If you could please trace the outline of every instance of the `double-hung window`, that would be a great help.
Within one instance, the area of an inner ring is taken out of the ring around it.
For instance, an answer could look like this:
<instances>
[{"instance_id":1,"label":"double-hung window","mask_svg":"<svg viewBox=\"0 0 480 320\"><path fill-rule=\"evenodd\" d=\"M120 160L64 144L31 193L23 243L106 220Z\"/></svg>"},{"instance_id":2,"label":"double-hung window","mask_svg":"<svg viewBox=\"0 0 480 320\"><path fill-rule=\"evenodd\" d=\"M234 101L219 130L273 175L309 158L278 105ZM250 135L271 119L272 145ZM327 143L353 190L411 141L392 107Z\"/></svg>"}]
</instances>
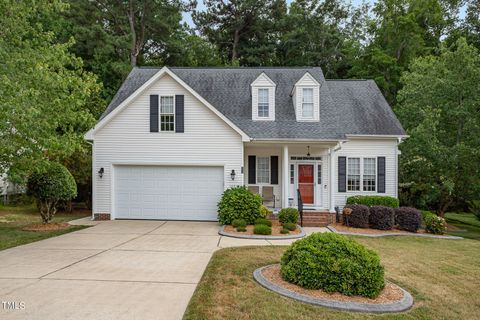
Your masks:
<instances>
[{"instance_id":1,"label":"double-hung window","mask_svg":"<svg viewBox=\"0 0 480 320\"><path fill-rule=\"evenodd\" d=\"M257 178L257 183L264 183L269 184L270 182L270 157L257 157L257 170L256 174Z\"/></svg>"},{"instance_id":2,"label":"double-hung window","mask_svg":"<svg viewBox=\"0 0 480 320\"><path fill-rule=\"evenodd\" d=\"M376 191L376 158L364 158L363 161L363 191Z\"/></svg>"},{"instance_id":3,"label":"double-hung window","mask_svg":"<svg viewBox=\"0 0 480 320\"><path fill-rule=\"evenodd\" d=\"M347 191L376 191L376 158L372 157L368 158L347 158Z\"/></svg>"},{"instance_id":4,"label":"double-hung window","mask_svg":"<svg viewBox=\"0 0 480 320\"><path fill-rule=\"evenodd\" d=\"M313 88L303 88L302 95L302 117L305 118L313 118L314 114L314 107L313 92Z\"/></svg>"},{"instance_id":5,"label":"double-hung window","mask_svg":"<svg viewBox=\"0 0 480 320\"><path fill-rule=\"evenodd\" d=\"M269 116L269 89L267 88L262 88L258 89L258 117L261 118L268 118Z\"/></svg>"},{"instance_id":6,"label":"double-hung window","mask_svg":"<svg viewBox=\"0 0 480 320\"><path fill-rule=\"evenodd\" d=\"M347 163L347 190L350 191L360 191L361 170L360 169L360 158L348 158Z\"/></svg>"},{"instance_id":7,"label":"double-hung window","mask_svg":"<svg viewBox=\"0 0 480 320\"><path fill-rule=\"evenodd\" d=\"M172 132L175 130L174 125L175 127L175 122L174 97L172 96L161 96L160 101L160 131L163 131Z\"/></svg>"}]
</instances>

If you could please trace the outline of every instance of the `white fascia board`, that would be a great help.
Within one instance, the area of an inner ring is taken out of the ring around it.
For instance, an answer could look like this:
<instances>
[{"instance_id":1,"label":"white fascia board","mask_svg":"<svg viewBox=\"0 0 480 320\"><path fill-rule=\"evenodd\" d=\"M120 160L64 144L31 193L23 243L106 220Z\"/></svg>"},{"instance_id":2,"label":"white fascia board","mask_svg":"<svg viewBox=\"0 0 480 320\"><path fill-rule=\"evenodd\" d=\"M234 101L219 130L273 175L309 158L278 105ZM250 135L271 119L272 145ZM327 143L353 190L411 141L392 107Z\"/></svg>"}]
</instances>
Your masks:
<instances>
[{"instance_id":1,"label":"white fascia board","mask_svg":"<svg viewBox=\"0 0 480 320\"><path fill-rule=\"evenodd\" d=\"M409 137L409 135L371 135L351 134L346 134L347 139L369 139L373 140L378 139L405 139Z\"/></svg>"},{"instance_id":2,"label":"white fascia board","mask_svg":"<svg viewBox=\"0 0 480 320\"><path fill-rule=\"evenodd\" d=\"M163 67L146 82L126 99L110 113L95 125L91 134L93 139L94 134L104 126L127 106L136 98L156 81L167 73L170 76L180 84L195 97L199 100L208 108L242 136L242 141L249 141L249 137L239 128L202 97L194 90L182 80L175 74L166 67Z\"/></svg>"}]
</instances>

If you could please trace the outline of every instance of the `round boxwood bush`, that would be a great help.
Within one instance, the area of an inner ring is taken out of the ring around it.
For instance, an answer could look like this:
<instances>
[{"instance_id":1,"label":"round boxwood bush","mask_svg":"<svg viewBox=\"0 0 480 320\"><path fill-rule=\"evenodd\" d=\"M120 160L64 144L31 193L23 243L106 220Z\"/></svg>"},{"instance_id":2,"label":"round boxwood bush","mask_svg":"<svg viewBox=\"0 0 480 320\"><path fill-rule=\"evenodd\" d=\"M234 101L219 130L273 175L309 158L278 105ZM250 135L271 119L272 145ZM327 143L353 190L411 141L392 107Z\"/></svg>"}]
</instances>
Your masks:
<instances>
[{"instance_id":1,"label":"round boxwood bush","mask_svg":"<svg viewBox=\"0 0 480 320\"><path fill-rule=\"evenodd\" d=\"M49 162L42 165L34 172L29 176L27 184L27 194L34 197L37 201L42 219L44 223L49 223L53 218L57 210L58 205L60 201L69 201L77 195L77 186L74 178L67 168L58 163L53 162Z\"/></svg>"},{"instance_id":2,"label":"round boxwood bush","mask_svg":"<svg viewBox=\"0 0 480 320\"><path fill-rule=\"evenodd\" d=\"M240 226L236 228L236 231L239 232L245 232L247 231L246 227L242 226Z\"/></svg>"},{"instance_id":3,"label":"round boxwood bush","mask_svg":"<svg viewBox=\"0 0 480 320\"><path fill-rule=\"evenodd\" d=\"M294 242L285 252L281 259L281 274L283 279L287 281L309 289L320 289L328 293L337 292L349 296L354 295L372 298L377 297L384 287L384 269L380 262L378 254L353 240L342 235L333 233L315 233L305 238Z\"/></svg>"},{"instance_id":4,"label":"round boxwood bush","mask_svg":"<svg viewBox=\"0 0 480 320\"><path fill-rule=\"evenodd\" d=\"M284 224L285 223L297 223L299 216L298 210L295 208L285 208L281 209L278 216L280 223Z\"/></svg>"},{"instance_id":5,"label":"round boxwood bush","mask_svg":"<svg viewBox=\"0 0 480 320\"><path fill-rule=\"evenodd\" d=\"M272 232L272 228L266 225L262 224L259 224L254 226L254 231L253 229L254 234L265 235L271 235Z\"/></svg>"},{"instance_id":6,"label":"round boxwood bush","mask_svg":"<svg viewBox=\"0 0 480 320\"><path fill-rule=\"evenodd\" d=\"M260 208L262 200L260 195L251 193L245 186L237 186L225 190L219 203L218 204L218 219L221 224L231 224L234 219L244 219L249 224L253 224L256 219L260 217Z\"/></svg>"},{"instance_id":7,"label":"round boxwood bush","mask_svg":"<svg viewBox=\"0 0 480 320\"><path fill-rule=\"evenodd\" d=\"M422 219L420 211L414 208L410 207L400 207L395 209L395 222L401 230L405 230L411 232L417 232L421 225L421 221Z\"/></svg>"},{"instance_id":8,"label":"round boxwood bush","mask_svg":"<svg viewBox=\"0 0 480 320\"><path fill-rule=\"evenodd\" d=\"M286 230L292 231L296 230L297 227L295 223L292 223L288 222L283 224L283 228L288 229Z\"/></svg>"},{"instance_id":9,"label":"round boxwood bush","mask_svg":"<svg viewBox=\"0 0 480 320\"><path fill-rule=\"evenodd\" d=\"M232 221L232 226L236 228L241 227L246 227L247 224L245 220L243 219L236 219Z\"/></svg>"},{"instance_id":10,"label":"round boxwood bush","mask_svg":"<svg viewBox=\"0 0 480 320\"><path fill-rule=\"evenodd\" d=\"M254 224L257 225L257 224L261 224L266 225L271 227L272 225L272 221L267 219L261 218L257 219L256 219Z\"/></svg>"},{"instance_id":11,"label":"round boxwood bush","mask_svg":"<svg viewBox=\"0 0 480 320\"><path fill-rule=\"evenodd\" d=\"M289 230L285 228L282 228L280 231L281 234L288 234L289 232Z\"/></svg>"},{"instance_id":12,"label":"round boxwood bush","mask_svg":"<svg viewBox=\"0 0 480 320\"><path fill-rule=\"evenodd\" d=\"M369 216L370 212L368 207L364 205L359 205L353 204L355 205L347 205L343 208L346 208L351 209L351 213L347 216L345 214L344 219L344 223L349 226L356 228L368 228L369 226Z\"/></svg>"},{"instance_id":13,"label":"round boxwood bush","mask_svg":"<svg viewBox=\"0 0 480 320\"><path fill-rule=\"evenodd\" d=\"M261 205L259 209L260 213L260 217L263 218L267 218L271 213L271 212L265 205Z\"/></svg>"},{"instance_id":14,"label":"round boxwood bush","mask_svg":"<svg viewBox=\"0 0 480 320\"><path fill-rule=\"evenodd\" d=\"M370 209L369 222L371 228L382 230L389 230L393 229L395 221L395 216L394 211L392 208L384 206L372 206Z\"/></svg>"}]
</instances>

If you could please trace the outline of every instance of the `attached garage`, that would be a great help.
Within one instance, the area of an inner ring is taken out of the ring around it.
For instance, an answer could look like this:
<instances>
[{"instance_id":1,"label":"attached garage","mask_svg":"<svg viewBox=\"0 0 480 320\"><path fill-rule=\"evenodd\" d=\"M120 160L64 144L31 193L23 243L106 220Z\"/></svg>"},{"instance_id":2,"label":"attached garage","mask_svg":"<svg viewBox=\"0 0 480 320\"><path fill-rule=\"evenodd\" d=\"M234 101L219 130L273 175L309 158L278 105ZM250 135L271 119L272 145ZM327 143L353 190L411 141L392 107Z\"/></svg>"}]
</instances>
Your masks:
<instances>
[{"instance_id":1,"label":"attached garage","mask_svg":"<svg viewBox=\"0 0 480 320\"><path fill-rule=\"evenodd\" d=\"M114 166L114 218L119 219L199 220L217 221L217 210L216 206L224 189L224 167L207 166L122 166Z\"/></svg>"}]
</instances>

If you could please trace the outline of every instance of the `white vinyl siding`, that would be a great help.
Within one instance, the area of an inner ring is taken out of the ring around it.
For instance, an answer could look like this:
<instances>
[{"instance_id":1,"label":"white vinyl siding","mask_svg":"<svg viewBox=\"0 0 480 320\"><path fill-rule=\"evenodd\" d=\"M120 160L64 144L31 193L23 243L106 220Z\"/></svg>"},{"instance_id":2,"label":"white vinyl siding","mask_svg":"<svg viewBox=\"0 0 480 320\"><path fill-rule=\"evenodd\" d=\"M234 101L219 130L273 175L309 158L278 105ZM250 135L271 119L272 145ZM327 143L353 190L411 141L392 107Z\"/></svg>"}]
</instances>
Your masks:
<instances>
[{"instance_id":1,"label":"white vinyl siding","mask_svg":"<svg viewBox=\"0 0 480 320\"><path fill-rule=\"evenodd\" d=\"M267 88L262 88L258 89L258 117L261 118L268 118L269 116L269 89Z\"/></svg>"},{"instance_id":2,"label":"white vinyl siding","mask_svg":"<svg viewBox=\"0 0 480 320\"><path fill-rule=\"evenodd\" d=\"M172 132L176 129L174 127L175 125L175 118L174 97L172 96L161 96L160 99L160 131L168 131Z\"/></svg>"},{"instance_id":3,"label":"white vinyl siding","mask_svg":"<svg viewBox=\"0 0 480 320\"><path fill-rule=\"evenodd\" d=\"M314 114L314 109L313 92L313 88L303 88L302 109L302 117L305 118L313 118Z\"/></svg>"},{"instance_id":4,"label":"white vinyl siding","mask_svg":"<svg viewBox=\"0 0 480 320\"><path fill-rule=\"evenodd\" d=\"M154 83L96 133L93 149L94 157L93 170L94 174L94 213L109 213L114 215L111 205L115 197L112 187L115 183L112 171L116 165L168 165L191 166L222 166L224 171L224 188L243 184L244 179L241 170L243 163L243 144L241 136L173 79L166 75ZM169 96L184 95L184 115L185 133L178 134L150 135L149 118L150 95ZM97 173L101 167L105 170L103 178L99 178ZM229 175L233 169L237 173L234 181Z\"/></svg>"},{"instance_id":5,"label":"white vinyl siding","mask_svg":"<svg viewBox=\"0 0 480 320\"><path fill-rule=\"evenodd\" d=\"M341 208L345 205L347 197L354 195L382 195L396 197L398 196L397 187L398 189L397 166L398 164L397 139L358 139L348 141L343 144L341 149L335 153L333 182L332 186L334 194L334 206L340 206ZM362 185L360 190L356 191L338 192L338 157L343 156L349 158L360 158L363 160L366 158L372 158L385 157L386 164L385 171L385 193L377 193L378 188L375 185L375 191L364 191Z\"/></svg>"},{"instance_id":6,"label":"white vinyl siding","mask_svg":"<svg viewBox=\"0 0 480 320\"><path fill-rule=\"evenodd\" d=\"M257 157L256 163L257 163L256 173L257 183L260 184L269 184L270 182L270 157Z\"/></svg>"}]
</instances>

